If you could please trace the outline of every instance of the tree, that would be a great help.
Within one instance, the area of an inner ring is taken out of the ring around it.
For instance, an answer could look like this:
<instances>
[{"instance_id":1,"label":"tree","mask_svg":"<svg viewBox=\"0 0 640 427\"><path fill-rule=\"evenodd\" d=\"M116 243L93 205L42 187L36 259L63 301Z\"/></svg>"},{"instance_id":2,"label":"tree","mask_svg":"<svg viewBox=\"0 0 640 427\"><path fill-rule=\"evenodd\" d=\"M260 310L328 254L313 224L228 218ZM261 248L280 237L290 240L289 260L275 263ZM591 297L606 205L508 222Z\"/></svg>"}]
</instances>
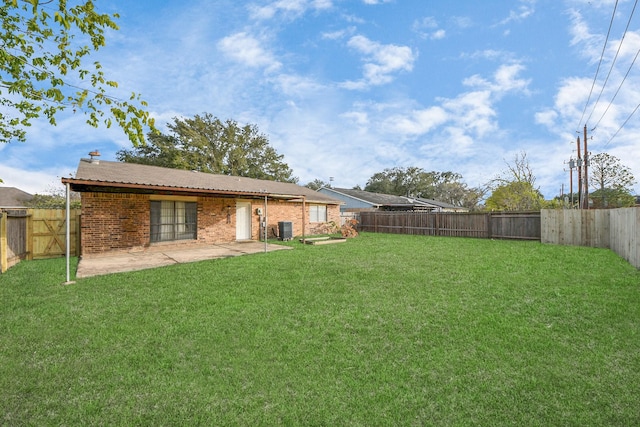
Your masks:
<instances>
[{"instance_id":1,"label":"tree","mask_svg":"<svg viewBox=\"0 0 640 427\"><path fill-rule=\"evenodd\" d=\"M119 16L98 13L94 8L94 1L88 0L70 7L65 0L4 0L0 8L2 22L0 29L0 103L3 107L0 113L0 142L8 143L12 140L26 141L25 127L30 126L32 121L43 116L54 126L57 114L68 108L85 113L89 125L96 127L101 123L109 127L114 123L121 127L134 145L144 142L144 134L147 127L154 131L154 121L144 109L147 104L134 92L127 101L112 96L108 94L119 84L106 78L99 62L94 62L90 68L83 65L91 53L98 50L106 44L105 31L119 29L114 20Z\"/></svg>"},{"instance_id":2,"label":"tree","mask_svg":"<svg viewBox=\"0 0 640 427\"><path fill-rule=\"evenodd\" d=\"M486 209L490 210L519 211L538 210L545 206L545 201L541 193L532 186L529 182L521 181L513 181L499 186L494 189L491 195L485 202Z\"/></svg>"},{"instance_id":3,"label":"tree","mask_svg":"<svg viewBox=\"0 0 640 427\"><path fill-rule=\"evenodd\" d=\"M398 167L384 169L383 172L375 173L367 182L364 189L366 191L378 193L406 196L412 195L418 198L424 189L422 187L427 183L429 179L421 168L413 167L402 168Z\"/></svg>"},{"instance_id":4,"label":"tree","mask_svg":"<svg viewBox=\"0 0 640 427\"><path fill-rule=\"evenodd\" d=\"M395 167L374 174L368 181L364 189L366 191L387 194L418 197L441 201L457 206L463 206L471 209L475 207L484 195L484 190L477 188L470 188L463 182L460 174L449 171L445 172L427 171L417 167L409 167L405 168Z\"/></svg>"},{"instance_id":5,"label":"tree","mask_svg":"<svg viewBox=\"0 0 640 427\"><path fill-rule=\"evenodd\" d=\"M50 186L46 189L45 194L35 194L29 201L25 202L25 205L30 208L53 209L66 209L66 189L54 186ZM70 200L70 209L79 209L81 206L80 193L74 192L70 192L69 196Z\"/></svg>"},{"instance_id":6,"label":"tree","mask_svg":"<svg viewBox=\"0 0 640 427\"><path fill-rule=\"evenodd\" d=\"M505 162L507 166L506 170L502 171L500 175L492 181L492 185L499 186L513 182L524 182L528 183L534 188L536 179L528 160L526 152L522 151L514 156L514 160L513 163Z\"/></svg>"},{"instance_id":7,"label":"tree","mask_svg":"<svg viewBox=\"0 0 640 427\"><path fill-rule=\"evenodd\" d=\"M321 188L332 188L330 183L326 183L326 182L320 179L316 179L313 181L309 182L304 186L311 189L315 191L319 190Z\"/></svg>"},{"instance_id":8,"label":"tree","mask_svg":"<svg viewBox=\"0 0 640 427\"><path fill-rule=\"evenodd\" d=\"M223 121L205 112L202 116L197 115L192 119L184 119L174 118L174 123L167 124L170 131L168 135L160 133L149 133L147 144L137 146L130 150L120 150L115 154L120 161L212 173L297 183L297 178L292 177L292 171L275 149L269 146L268 138L259 132L255 125L247 125L240 127L237 122L230 120Z\"/></svg>"},{"instance_id":9,"label":"tree","mask_svg":"<svg viewBox=\"0 0 640 427\"><path fill-rule=\"evenodd\" d=\"M527 158L526 151L515 155L513 163L507 163L507 169L502 171L500 175L489 183L488 187L492 189L492 193L485 203L485 207L490 210L522 211L533 210L538 210L545 206L545 201L543 196L535 185L535 176Z\"/></svg>"},{"instance_id":10,"label":"tree","mask_svg":"<svg viewBox=\"0 0 640 427\"><path fill-rule=\"evenodd\" d=\"M590 157L589 176L589 185L597 191L591 194L595 207L605 208L608 207L618 207L633 206L636 200L628 189L635 183L635 179L630 169L623 165L620 160L616 157L607 153L600 153Z\"/></svg>"}]
</instances>

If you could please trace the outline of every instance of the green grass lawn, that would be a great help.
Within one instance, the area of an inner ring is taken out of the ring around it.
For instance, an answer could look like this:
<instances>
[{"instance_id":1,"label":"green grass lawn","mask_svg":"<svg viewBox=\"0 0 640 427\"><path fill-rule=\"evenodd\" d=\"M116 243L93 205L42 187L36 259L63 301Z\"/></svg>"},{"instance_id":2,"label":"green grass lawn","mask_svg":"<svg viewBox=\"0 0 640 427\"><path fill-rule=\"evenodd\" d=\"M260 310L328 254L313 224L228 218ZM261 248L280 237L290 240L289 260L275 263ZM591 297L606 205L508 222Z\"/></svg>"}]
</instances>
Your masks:
<instances>
[{"instance_id":1,"label":"green grass lawn","mask_svg":"<svg viewBox=\"0 0 640 427\"><path fill-rule=\"evenodd\" d=\"M0 425L402 425L621 425L640 425L640 273L610 250L544 245L539 243L375 234L365 234L341 244L312 246L289 242L295 249L79 280L75 285L65 286L65 260L22 262L0 277Z\"/></svg>"}]
</instances>

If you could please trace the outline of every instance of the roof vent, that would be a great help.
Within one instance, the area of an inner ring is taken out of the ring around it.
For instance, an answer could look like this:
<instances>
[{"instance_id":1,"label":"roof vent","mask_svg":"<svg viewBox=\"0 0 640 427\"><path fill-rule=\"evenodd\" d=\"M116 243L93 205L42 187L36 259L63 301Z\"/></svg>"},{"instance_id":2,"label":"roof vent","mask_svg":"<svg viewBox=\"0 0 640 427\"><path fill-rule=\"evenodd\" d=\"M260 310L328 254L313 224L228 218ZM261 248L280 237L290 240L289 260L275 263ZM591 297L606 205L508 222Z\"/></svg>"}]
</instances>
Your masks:
<instances>
[{"instance_id":1,"label":"roof vent","mask_svg":"<svg viewBox=\"0 0 640 427\"><path fill-rule=\"evenodd\" d=\"M90 159L90 163L100 164L99 163L99 159L96 158L100 156L100 152L97 150L95 150L89 153Z\"/></svg>"}]
</instances>

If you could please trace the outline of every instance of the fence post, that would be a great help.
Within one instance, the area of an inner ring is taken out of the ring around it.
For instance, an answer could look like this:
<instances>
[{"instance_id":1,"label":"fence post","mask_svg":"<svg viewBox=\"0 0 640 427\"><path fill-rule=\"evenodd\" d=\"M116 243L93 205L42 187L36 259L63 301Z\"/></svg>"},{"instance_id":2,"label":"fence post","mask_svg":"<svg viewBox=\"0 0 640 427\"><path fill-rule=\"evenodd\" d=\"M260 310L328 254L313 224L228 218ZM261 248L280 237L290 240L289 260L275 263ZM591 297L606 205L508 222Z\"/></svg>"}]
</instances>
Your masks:
<instances>
[{"instance_id":1,"label":"fence post","mask_svg":"<svg viewBox=\"0 0 640 427\"><path fill-rule=\"evenodd\" d=\"M2 212L0 218L0 273L4 273L8 268L8 260L7 229L7 217L8 217L6 212Z\"/></svg>"},{"instance_id":2,"label":"fence post","mask_svg":"<svg viewBox=\"0 0 640 427\"><path fill-rule=\"evenodd\" d=\"M487 222L487 227L486 225L487 233L487 239L491 239L492 237L492 215L490 212L486 214Z\"/></svg>"},{"instance_id":3,"label":"fence post","mask_svg":"<svg viewBox=\"0 0 640 427\"><path fill-rule=\"evenodd\" d=\"M27 209L26 214L27 214L26 223L25 228L26 226L26 246L25 248L27 253L26 260L33 260L34 243L33 228L33 216L34 214L33 209Z\"/></svg>"},{"instance_id":4,"label":"fence post","mask_svg":"<svg viewBox=\"0 0 640 427\"><path fill-rule=\"evenodd\" d=\"M79 257L81 253L81 215L78 211L75 216L75 227L76 237L75 256Z\"/></svg>"}]
</instances>

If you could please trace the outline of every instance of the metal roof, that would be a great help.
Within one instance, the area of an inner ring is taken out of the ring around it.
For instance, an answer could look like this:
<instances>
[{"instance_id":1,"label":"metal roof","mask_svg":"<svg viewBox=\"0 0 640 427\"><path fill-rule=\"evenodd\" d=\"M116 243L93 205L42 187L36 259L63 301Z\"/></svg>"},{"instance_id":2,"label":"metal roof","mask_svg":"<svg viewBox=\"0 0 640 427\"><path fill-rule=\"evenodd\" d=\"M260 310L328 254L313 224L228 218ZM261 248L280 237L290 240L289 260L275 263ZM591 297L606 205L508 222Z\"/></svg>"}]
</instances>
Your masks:
<instances>
[{"instance_id":1,"label":"metal roof","mask_svg":"<svg viewBox=\"0 0 640 427\"><path fill-rule=\"evenodd\" d=\"M89 187L103 187L144 190L158 190L188 193L200 193L248 196L268 196L273 198L294 199L304 197L307 202L315 202L329 204L340 204L340 201L311 189L296 184L234 176L221 175L130 163L116 162L91 159L81 159L75 177L62 179L63 183L69 183L74 191L96 191L85 189Z\"/></svg>"}]
</instances>

